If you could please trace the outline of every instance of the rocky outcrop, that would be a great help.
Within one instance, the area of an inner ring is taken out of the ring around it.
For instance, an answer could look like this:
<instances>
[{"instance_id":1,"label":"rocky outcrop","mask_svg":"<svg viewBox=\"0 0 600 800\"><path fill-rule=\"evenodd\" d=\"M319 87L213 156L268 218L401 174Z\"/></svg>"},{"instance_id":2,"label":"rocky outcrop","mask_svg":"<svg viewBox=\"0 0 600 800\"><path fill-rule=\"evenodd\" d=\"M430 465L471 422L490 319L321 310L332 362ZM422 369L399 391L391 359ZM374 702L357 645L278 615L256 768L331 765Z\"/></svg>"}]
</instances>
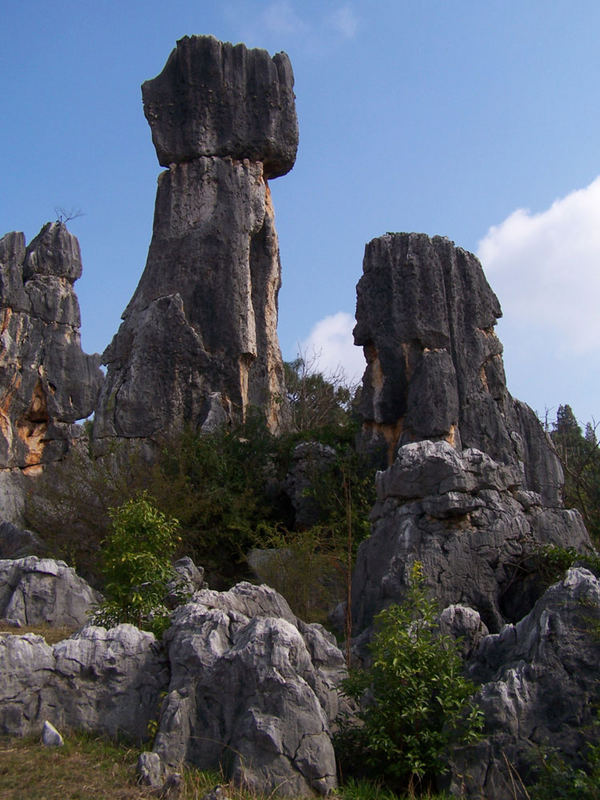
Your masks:
<instances>
[{"instance_id":1,"label":"rocky outcrop","mask_svg":"<svg viewBox=\"0 0 600 800\"><path fill-rule=\"evenodd\" d=\"M332 637L320 625L307 625L297 620L282 597L269 587L240 583L228 592L199 591L191 602L174 612L172 626L165 635L171 670L171 682L162 709L154 748L165 766L174 766L185 760L203 769L223 768L227 776L259 793L299 796L325 794L335 786L335 762L329 729L338 712L337 684L345 672L343 658Z\"/></svg>"},{"instance_id":2,"label":"rocky outcrop","mask_svg":"<svg viewBox=\"0 0 600 800\"><path fill-rule=\"evenodd\" d=\"M120 625L108 631L103 628L91 627L50 647L41 636L26 634L21 636L0 635L0 673L4 677L0 686L0 733L8 735L24 735L39 734L46 719L60 729L76 729L116 736L126 736L141 741L147 737L148 722L156 717L160 703L160 696L168 684L168 667L154 636L129 625Z\"/></svg>"},{"instance_id":3,"label":"rocky outcrop","mask_svg":"<svg viewBox=\"0 0 600 800\"><path fill-rule=\"evenodd\" d=\"M413 233L387 234L366 244L362 276L357 287L357 322L354 332L355 344L363 346L367 362L360 407L364 423L364 447L384 446L392 463L397 446L426 439L448 441L455 449L475 448L489 454L495 461L520 467L523 474L523 488L539 493L546 505L559 505L563 471L542 428L531 409L512 398L507 390L502 358L502 346L493 329L501 313L500 304L488 284L478 259L446 238Z\"/></svg>"},{"instance_id":4,"label":"rocky outcrop","mask_svg":"<svg viewBox=\"0 0 600 800\"><path fill-rule=\"evenodd\" d=\"M159 176L152 241L145 270L134 295L124 313L122 326L103 356L109 370L97 410L94 431L97 441L107 437L149 438L180 431L186 426L209 429L222 422L243 420L250 406L261 407L271 430L278 430L282 414L283 370L276 330L280 264L268 178L286 173L294 163L298 137L291 66L285 53L272 58L264 51L221 43L211 37L194 36L181 39L160 75L143 86L144 105L160 163L169 168Z\"/></svg>"},{"instance_id":5,"label":"rocky outcrop","mask_svg":"<svg viewBox=\"0 0 600 800\"><path fill-rule=\"evenodd\" d=\"M478 694L485 717L485 740L476 745L466 747L456 755L453 767L452 790L458 795L475 799L512 800L529 797L522 791L517 774L527 784L533 779L537 760L536 747L556 748L569 763L579 767L594 723L600 695L597 667L600 657L600 639L597 634L600 621L600 581L586 569L572 568L563 581L549 589L526 617L515 625L509 625L498 634L485 637L481 642L470 667L471 676L483 684Z\"/></svg>"},{"instance_id":6,"label":"rocky outcrop","mask_svg":"<svg viewBox=\"0 0 600 800\"><path fill-rule=\"evenodd\" d=\"M31 531L21 529L9 522L5 521L0 523L0 559L17 559L32 555L40 556L45 554L47 548L38 535Z\"/></svg>"},{"instance_id":7,"label":"rocky outcrop","mask_svg":"<svg viewBox=\"0 0 600 800\"><path fill-rule=\"evenodd\" d=\"M23 233L9 233L0 240L0 428L0 486L2 497L1 516L13 520L19 515L23 491L21 473L38 473L43 465L62 459L73 440L79 436L81 430L73 423L92 414L103 378L100 368L100 356L83 354L80 342L80 312L73 286L82 271L79 244L63 223L47 223L27 247Z\"/></svg>"},{"instance_id":8,"label":"rocky outcrop","mask_svg":"<svg viewBox=\"0 0 600 800\"><path fill-rule=\"evenodd\" d=\"M0 560L0 617L11 619L23 625L37 625L44 624L74 629L82 626L88 621L91 608L101 600L100 595L69 567L64 562L51 559L30 556L24 558L9 560Z\"/></svg>"},{"instance_id":9,"label":"rocky outcrop","mask_svg":"<svg viewBox=\"0 0 600 800\"><path fill-rule=\"evenodd\" d=\"M376 477L377 501L372 513L372 534L360 545L353 582L353 624L357 632L369 627L375 613L393 602L401 602L405 595L412 565L416 560L422 562L427 584L442 607L455 603L461 603L476 609L490 630L498 631L506 621L516 622L531 609L540 591L534 575L529 575L525 567L526 558L545 544L570 545L582 551L591 550L591 544L578 511L544 507L541 495L522 489L522 475L518 467L494 461L489 455L473 448L460 451L442 439L436 442L424 441L402 446L393 465Z\"/></svg>"},{"instance_id":10,"label":"rocky outcrop","mask_svg":"<svg viewBox=\"0 0 600 800\"><path fill-rule=\"evenodd\" d=\"M139 740L148 739L148 723L153 719L158 725L153 754L146 754L139 766L145 781L161 787L166 775L185 761L205 769L222 769L226 776L260 794L277 794L297 797L328 793L336 784L335 762L330 729L341 708L337 688L347 671L334 637L317 624L308 625L297 619L282 596L267 587L241 583L226 593L202 589L172 613L172 623L159 647L153 635L124 624L110 630L89 626L50 648L41 636L0 634L0 733L11 735L39 734L46 720L60 729L80 729L113 735L122 734ZM76 594L85 595L85 584L60 562L32 558L0 563L0 612L30 624L41 621L66 624L64 611L68 607L74 622ZM202 582L201 571L188 559L179 563L179 577L191 586Z\"/></svg>"}]
</instances>

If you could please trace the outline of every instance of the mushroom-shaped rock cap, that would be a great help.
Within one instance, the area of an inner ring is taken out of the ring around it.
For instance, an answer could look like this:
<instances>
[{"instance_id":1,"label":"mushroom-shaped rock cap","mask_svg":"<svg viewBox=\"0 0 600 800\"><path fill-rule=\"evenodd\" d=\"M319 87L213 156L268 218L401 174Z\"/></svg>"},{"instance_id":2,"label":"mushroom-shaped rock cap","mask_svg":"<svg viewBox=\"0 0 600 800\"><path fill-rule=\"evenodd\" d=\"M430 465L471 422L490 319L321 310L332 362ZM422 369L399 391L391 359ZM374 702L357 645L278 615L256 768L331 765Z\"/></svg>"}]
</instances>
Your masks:
<instances>
[{"instance_id":1,"label":"mushroom-shaped rock cap","mask_svg":"<svg viewBox=\"0 0 600 800\"><path fill-rule=\"evenodd\" d=\"M298 130L293 89L293 74L288 55L279 52L272 58L266 50L248 49L242 44L223 43L211 36L182 37L170 55L162 73L142 85L144 112L152 130L152 137L161 166L189 161L202 156L216 156L263 161L265 177L277 177L290 171L295 161L298 142Z\"/></svg>"}]
</instances>

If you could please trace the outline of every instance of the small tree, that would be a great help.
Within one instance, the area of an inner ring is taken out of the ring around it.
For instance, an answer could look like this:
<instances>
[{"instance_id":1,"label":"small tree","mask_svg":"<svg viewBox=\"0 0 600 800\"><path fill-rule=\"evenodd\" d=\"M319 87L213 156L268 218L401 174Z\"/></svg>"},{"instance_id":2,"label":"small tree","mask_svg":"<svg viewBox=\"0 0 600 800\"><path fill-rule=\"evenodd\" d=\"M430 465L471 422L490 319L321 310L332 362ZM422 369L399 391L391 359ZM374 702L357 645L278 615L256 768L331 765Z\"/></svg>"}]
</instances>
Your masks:
<instances>
[{"instance_id":1,"label":"small tree","mask_svg":"<svg viewBox=\"0 0 600 800\"><path fill-rule=\"evenodd\" d=\"M373 661L371 668L355 673L344 684L345 694L363 705L358 714L360 725L342 721L338 742L339 756L351 774L358 767L363 776L379 779L395 791L429 791L438 776L445 771L449 746L476 740L482 728L482 714L471 699L476 687L463 676L463 666L454 638L440 633L436 623L437 605L426 597L421 564L415 563L406 602L391 606L376 616L376 631L371 646Z\"/></svg>"},{"instance_id":2,"label":"small tree","mask_svg":"<svg viewBox=\"0 0 600 800\"><path fill-rule=\"evenodd\" d=\"M128 622L160 634L167 624L168 614L164 601L167 582L174 576L170 558L177 544L178 520L168 517L156 508L147 493L143 492L115 509L111 509L112 531L106 539L102 555L102 572L105 578L105 599L92 619L96 624L111 625Z\"/></svg>"}]
</instances>

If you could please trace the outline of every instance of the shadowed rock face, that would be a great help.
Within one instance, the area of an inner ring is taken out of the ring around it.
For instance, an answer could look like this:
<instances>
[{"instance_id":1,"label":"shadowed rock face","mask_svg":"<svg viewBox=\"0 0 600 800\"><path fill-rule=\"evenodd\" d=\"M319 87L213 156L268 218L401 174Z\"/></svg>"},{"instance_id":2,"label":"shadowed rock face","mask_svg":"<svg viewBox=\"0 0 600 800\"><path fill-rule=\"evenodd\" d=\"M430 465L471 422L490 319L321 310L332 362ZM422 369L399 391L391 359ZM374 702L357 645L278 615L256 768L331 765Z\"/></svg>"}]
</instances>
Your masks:
<instances>
[{"instance_id":1,"label":"shadowed rock face","mask_svg":"<svg viewBox=\"0 0 600 800\"><path fill-rule=\"evenodd\" d=\"M229 157L263 162L265 178L277 177L290 171L294 164L298 142L298 130L293 89L293 74L289 59L285 53L278 53L272 59L266 50L248 49L242 44L221 43L212 36L187 36L180 39L160 75L142 85L145 115L152 129L152 136L160 164L165 167L206 156Z\"/></svg>"},{"instance_id":2,"label":"shadowed rock face","mask_svg":"<svg viewBox=\"0 0 600 800\"><path fill-rule=\"evenodd\" d=\"M123 315L123 323L104 356L109 371L96 416L94 437L150 437L180 430L186 425L208 428L222 421L243 420L250 405L263 408L269 428L276 431L280 423L280 397L283 392L283 368L276 330L280 268L278 244L267 178L286 173L294 163L297 141L292 72L286 55L271 57L265 51L219 43L211 37L182 38L160 75L143 86L144 104L160 163L170 168L159 176L153 232L146 268L133 297Z\"/></svg>"},{"instance_id":3,"label":"shadowed rock face","mask_svg":"<svg viewBox=\"0 0 600 800\"><path fill-rule=\"evenodd\" d=\"M447 441L456 448L477 448L502 463L518 465L524 472L524 487L541 494L546 504L559 505L562 469L539 422L529 407L513 399L507 390L500 343L493 329L501 313L499 302L487 282L478 259L445 238L409 233L383 235L365 246L364 273L357 287L355 344L363 346L368 365L363 380L361 411L364 421L364 439L367 446L386 446L390 464L399 445L426 439Z\"/></svg>"},{"instance_id":4,"label":"shadowed rock face","mask_svg":"<svg viewBox=\"0 0 600 800\"><path fill-rule=\"evenodd\" d=\"M76 434L73 423L88 416L93 410L103 378L99 368L100 356L83 354L80 343L80 311L73 284L81 274L81 259L78 241L61 222L47 223L27 248L23 233L9 233L0 240L0 333L2 344L0 351L0 467L36 472L44 464L60 459L68 449L69 442Z\"/></svg>"}]
</instances>

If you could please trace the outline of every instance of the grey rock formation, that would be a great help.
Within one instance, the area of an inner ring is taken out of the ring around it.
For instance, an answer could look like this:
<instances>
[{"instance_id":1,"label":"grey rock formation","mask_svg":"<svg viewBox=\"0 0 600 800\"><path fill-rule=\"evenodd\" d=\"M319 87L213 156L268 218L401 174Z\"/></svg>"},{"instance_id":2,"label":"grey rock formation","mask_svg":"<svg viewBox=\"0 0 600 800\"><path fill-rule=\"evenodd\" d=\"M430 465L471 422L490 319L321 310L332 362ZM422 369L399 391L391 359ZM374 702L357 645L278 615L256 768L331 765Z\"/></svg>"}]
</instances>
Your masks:
<instances>
[{"instance_id":1,"label":"grey rock formation","mask_svg":"<svg viewBox=\"0 0 600 800\"><path fill-rule=\"evenodd\" d=\"M100 356L83 354L80 343L80 312L72 284L81 274L81 259L78 241L61 222L47 223L26 248L23 233L9 233L0 240L0 334L2 345L0 357L0 466L35 471L43 464L62 457L71 439L77 436L72 424L93 412L103 377L99 368Z\"/></svg>"},{"instance_id":2,"label":"grey rock formation","mask_svg":"<svg viewBox=\"0 0 600 800\"><path fill-rule=\"evenodd\" d=\"M0 522L0 559L16 559L31 555L41 556L45 553L46 547L38 535L31 531L21 529L9 522Z\"/></svg>"},{"instance_id":3,"label":"grey rock formation","mask_svg":"<svg viewBox=\"0 0 600 800\"><path fill-rule=\"evenodd\" d=\"M242 421L251 405L262 409L270 429L277 430L282 418L283 368L276 330L280 264L268 178L287 172L294 162L297 139L292 73L287 57L220 43L211 37L182 38L160 75L142 86L145 108L160 162L170 168L159 176L152 240L145 271L124 315L121 327L103 356L109 370L96 413L94 435L98 441L106 437L150 438L181 431L185 427L210 429L224 421Z\"/></svg>"},{"instance_id":4,"label":"grey rock formation","mask_svg":"<svg viewBox=\"0 0 600 800\"><path fill-rule=\"evenodd\" d=\"M465 748L455 756L452 791L468 798L506 800L527 796L514 788L508 764L527 782L535 764L534 752L536 745L557 748L568 761L579 767L588 730L595 720L600 694L597 670L600 657L600 640L597 632L600 621L600 582L587 569L576 568L569 570L565 579L548 590L523 620L483 639L471 665L471 675L483 684L478 694L485 715L486 739L479 744Z\"/></svg>"},{"instance_id":5,"label":"grey rock formation","mask_svg":"<svg viewBox=\"0 0 600 800\"><path fill-rule=\"evenodd\" d=\"M494 461L489 455L474 449L460 451L442 439L436 442L424 441L401 446L394 464L376 477L377 501L372 513L372 534L360 545L353 583L353 619L355 632L368 628L376 612L393 602L401 602L405 594L412 564L416 561L422 562L427 583L442 607L459 602L476 609L490 631L498 631L506 621L516 621L531 609L539 593L535 584L522 571L523 562L535 549L547 544L570 545L582 551L591 550L590 541L580 516L576 511L544 507L540 495L522 490L522 476L517 467Z\"/></svg>"},{"instance_id":6,"label":"grey rock formation","mask_svg":"<svg viewBox=\"0 0 600 800\"><path fill-rule=\"evenodd\" d=\"M165 167L206 156L228 157L263 162L265 178L277 177L290 171L295 161L298 139L292 68L286 53L279 53L272 58L264 49L249 50L242 44L223 43L210 36L186 36L179 40L160 75L142 85L145 114L152 130L152 136L160 164Z\"/></svg>"},{"instance_id":7,"label":"grey rock formation","mask_svg":"<svg viewBox=\"0 0 600 800\"><path fill-rule=\"evenodd\" d=\"M17 620L21 623L31 625L44 624L74 628L82 627L88 620L88 614L94 604L99 602L101 596L70 568L64 562L46 558L41 559L34 556L11 560L0 560L0 616Z\"/></svg>"},{"instance_id":8,"label":"grey rock formation","mask_svg":"<svg viewBox=\"0 0 600 800\"><path fill-rule=\"evenodd\" d=\"M284 482L284 490L290 499L294 512L294 524L297 529L303 529L315 524L319 519L321 511L317 497L310 491L318 485L319 481L336 462L336 453L333 447L318 442L301 442L294 448L290 468Z\"/></svg>"},{"instance_id":9,"label":"grey rock formation","mask_svg":"<svg viewBox=\"0 0 600 800\"><path fill-rule=\"evenodd\" d=\"M60 729L76 729L97 732L112 736L125 735L141 741L147 737L148 722L156 716L160 703L160 695L168 684L168 668L152 634L140 631L131 625L120 625L108 631L103 628L89 627L72 637L50 647L42 637L33 634L0 636L0 673L4 677L0 686L0 733L11 735L27 735L39 733L46 719Z\"/></svg>"},{"instance_id":10,"label":"grey rock formation","mask_svg":"<svg viewBox=\"0 0 600 800\"><path fill-rule=\"evenodd\" d=\"M175 610L166 638L171 670L171 682L162 710L154 748L166 766L175 766L183 759L208 770L222 766L227 776L257 792L297 796L326 793L335 786L335 763L329 728L338 711L337 685L345 672L343 658L332 637L319 625L306 625L297 621L283 598L268 587L241 583L228 592L199 591L190 603Z\"/></svg>"},{"instance_id":11,"label":"grey rock formation","mask_svg":"<svg viewBox=\"0 0 600 800\"><path fill-rule=\"evenodd\" d=\"M478 259L446 238L413 233L387 234L366 244L362 276L357 287L357 322L354 332L355 344L363 346L367 362L360 407L364 422L364 446L384 446L391 464L398 445L426 439L447 441L458 449L475 447L500 462L519 466L524 475L524 488L541 494L545 504L559 506L563 472L549 441L531 409L511 397L507 390L502 358L502 346L493 329L501 313L500 304L488 284Z\"/></svg>"},{"instance_id":12,"label":"grey rock formation","mask_svg":"<svg viewBox=\"0 0 600 800\"><path fill-rule=\"evenodd\" d=\"M440 630L442 634L451 636L458 641L460 653L464 660L469 659L477 649L483 638L489 634L487 627L483 622L478 612L471 608L460 604L451 604L442 611L439 620Z\"/></svg>"},{"instance_id":13,"label":"grey rock formation","mask_svg":"<svg viewBox=\"0 0 600 800\"><path fill-rule=\"evenodd\" d=\"M72 286L81 273L81 259L78 241L61 222L47 223L27 247L23 233L9 233L0 240L0 516L14 523L20 519L26 487L25 475L38 474L44 465L61 460L82 431L74 422L86 417L93 411L103 378L98 355L87 355L80 349L80 309Z\"/></svg>"},{"instance_id":14,"label":"grey rock formation","mask_svg":"<svg viewBox=\"0 0 600 800\"><path fill-rule=\"evenodd\" d=\"M190 557L182 557L172 564L176 576L167 583L167 592L166 603L169 608L174 608L178 605L188 601L196 591L207 587L204 581L204 568L196 566Z\"/></svg>"}]
</instances>

